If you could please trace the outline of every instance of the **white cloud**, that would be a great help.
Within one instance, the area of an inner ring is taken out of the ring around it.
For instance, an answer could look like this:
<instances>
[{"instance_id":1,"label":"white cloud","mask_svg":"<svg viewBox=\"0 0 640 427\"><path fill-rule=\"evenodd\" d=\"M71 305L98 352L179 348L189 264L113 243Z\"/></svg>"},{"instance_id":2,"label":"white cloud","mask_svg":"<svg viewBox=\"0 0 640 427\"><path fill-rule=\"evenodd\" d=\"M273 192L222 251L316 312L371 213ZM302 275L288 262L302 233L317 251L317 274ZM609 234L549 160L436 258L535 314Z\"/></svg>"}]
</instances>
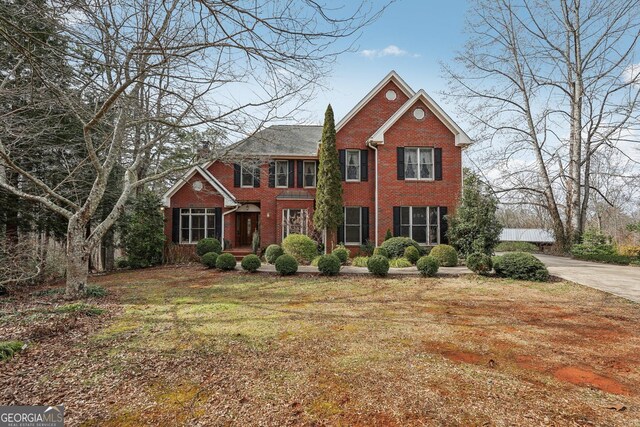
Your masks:
<instances>
[{"instance_id":1,"label":"white cloud","mask_svg":"<svg viewBox=\"0 0 640 427\"><path fill-rule=\"evenodd\" d=\"M624 70L623 75L625 82L631 82L635 81L637 83L640 79L640 63L635 63L637 64L632 64L630 65Z\"/></svg>"},{"instance_id":2,"label":"white cloud","mask_svg":"<svg viewBox=\"0 0 640 427\"><path fill-rule=\"evenodd\" d=\"M392 56L399 57L404 56L419 57L419 54L412 54L407 51L402 49L395 45L392 44L380 50L376 49L367 49L360 51L360 55L371 59L381 57Z\"/></svg>"}]
</instances>

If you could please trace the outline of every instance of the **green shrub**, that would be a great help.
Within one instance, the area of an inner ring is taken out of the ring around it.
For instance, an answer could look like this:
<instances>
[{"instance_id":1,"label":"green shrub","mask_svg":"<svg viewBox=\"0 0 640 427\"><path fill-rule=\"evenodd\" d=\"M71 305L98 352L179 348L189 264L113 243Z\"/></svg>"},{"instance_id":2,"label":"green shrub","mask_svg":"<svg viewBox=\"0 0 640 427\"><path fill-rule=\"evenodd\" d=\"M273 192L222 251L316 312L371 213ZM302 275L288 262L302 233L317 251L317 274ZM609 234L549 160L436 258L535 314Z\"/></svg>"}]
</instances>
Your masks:
<instances>
[{"instance_id":1,"label":"green shrub","mask_svg":"<svg viewBox=\"0 0 640 427\"><path fill-rule=\"evenodd\" d=\"M197 255L202 256L207 253L212 252L219 254L222 252L222 247L220 243L217 239L213 238L206 238L198 241L196 245L196 251Z\"/></svg>"},{"instance_id":2,"label":"green shrub","mask_svg":"<svg viewBox=\"0 0 640 427\"><path fill-rule=\"evenodd\" d=\"M318 254L317 248L317 243L307 236L300 234L290 234L282 241L282 248L285 254L292 256L300 263L308 263L314 259Z\"/></svg>"},{"instance_id":3,"label":"green shrub","mask_svg":"<svg viewBox=\"0 0 640 427\"><path fill-rule=\"evenodd\" d=\"M364 244L363 243L360 247L360 254L363 256L370 256L372 255L375 248L374 244L371 240L367 239Z\"/></svg>"},{"instance_id":4,"label":"green shrub","mask_svg":"<svg viewBox=\"0 0 640 427\"><path fill-rule=\"evenodd\" d=\"M219 255L215 252L209 252L202 255L201 259L201 263L207 267L208 268L215 268L218 256Z\"/></svg>"},{"instance_id":5,"label":"green shrub","mask_svg":"<svg viewBox=\"0 0 640 427\"><path fill-rule=\"evenodd\" d=\"M129 263L128 258L124 257L120 257L115 260L115 262L116 268L120 269L124 269L129 267Z\"/></svg>"},{"instance_id":6,"label":"green shrub","mask_svg":"<svg viewBox=\"0 0 640 427\"><path fill-rule=\"evenodd\" d=\"M416 266L418 270L423 276L427 277L431 277L435 276L439 268L439 264L437 259L432 256L427 255L422 257L417 261Z\"/></svg>"},{"instance_id":7,"label":"green shrub","mask_svg":"<svg viewBox=\"0 0 640 427\"><path fill-rule=\"evenodd\" d=\"M284 276L285 275L292 275L296 273L298 269L298 263L296 259L292 256L287 254L284 254L277 258L275 262L275 267L277 272Z\"/></svg>"},{"instance_id":8,"label":"green shrub","mask_svg":"<svg viewBox=\"0 0 640 427\"><path fill-rule=\"evenodd\" d=\"M394 258L388 261L391 268L407 268L412 266L413 265L408 259L404 258Z\"/></svg>"},{"instance_id":9,"label":"green shrub","mask_svg":"<svg viewBox=\"0 0 640 427\"><path fill-rule=\"evenodd\" d=\"M458 256L456 251L453 247L448 245L441 244L432 248L432 249L429 255L437 259L440 266L446 267L450 267L457 266L458 262Z\"/></svg>"},{"instance_id":10,"label":"green shrub","mask_svg":"<svg viewBox=\"0 0 640 427\"><path fill-rule=\"evenodd\" d=\"M275 244L271 244L266 248L265 253L265 257L266 261L270 264L274 264L276 260L279 256L283 255L284 253L283 249L279 245Z\"/></svg>"},{"instance_id":11,"label":"green shrub","mask_svg":"<svg viewBox=\"0 0 640 427\"><path fill-rule=\"evenodd\" d=\"M261 262L259 257L257 255L253 254L249 254L243 258L241 262L241 266L244 270L252 273L257 271L261 266Z\"/></svg>"},{"instance_id":12,"label":"green shrub","mask_svg":"<svg viewBox=\"0 0 640 427\"><path fill-rule=\"evenodd\" d=\"M548 271L545 265L534 256L529 253L521 252L514 252L493 258L493 264L496 274L500 277L505 277L514 279L538 281L547 281L549 277Z\"/></svg>"},{"instance_id":13,"label":"green shrub","mask_svg":"<svg viewBox=\"0 0 640 427\"><path fill-rule=\"evenodd\" d=\"M332 276L338 274L340 270L341 264L341 260L337 256L333 254L327 255L323 255L319 258L318 265L318 269L322 275Z\"/></svg>"},{"instance_id":14,"label":"green shrub","mask_svg":"<svg viewBox=\"0 0 640 427\"><path fill-rule=\"evenodd\" d=\"M352 259L352 265L358 267L367 267L367 264L369 257L365 256L359 256Z\"/></svg>"},{"instance_id":15,"label":"green shrub","mask_svg":"<svg viewBox=\"0 0 640 427\"><path fill-rule=\"evenodd\" d=\"M317 256L311 261L310 265L313 266L317 267L318 265L318 263L321 257L321 255L318 256Z\"/></svg>"},{"instance_id":16,"label":"green shrub","mask_svg":"<svg viewBox=\"0 0 640 427\"><path fill-rule=\"evenodd\" d=\"M162 204L159 196L147 190L129 199L123 213L115 224L119 234L120 244L128 258L128 266L132 268L143 268L161 263L166 237L164 233L164 216L160 208Z\"/></svg>"},{"instance_id":17,"label":"green shrub","mask_svg":"<svg viewBox=\"0 0 640 427\"><path fill-rule=\"evenodd\" d=\"M85 295L89 297L100 298L101 298L107 295L107 290L103 287L99 285L90 285L85 288Z\"/></svg>"},{"instance_id":18,"label":"green shrub","mask_svg":"<svg viewBox=\"0 0 640 427\"><path fill-rule=\"evenodd\" d=\"M383 277L387 275L390 266L388 258L381 255L372 255L368 260L367 265L368 271L375 275Z\"/></svg>"},{"instance_id":19,"label":"green shrub","mask_svg":"<svg viewBox=\"0 0 640 427\"><path fill-rule=\"evenodd\" d=\"M217 256L216 263L216 267L221 270L226 271L234 270L237 263L235 257L230 253L223 253Z\"/></svg>"},{"instance_id":20,"label":"green shrub","mask_svg":"<svg viewBox=\"0 0 640 427\"><path fill-rule=\"evenodd\" d=\"M405 248L404 254L404 258L406 258L411 264L415 264L418 260L420 257L420 251L413 246L408 246L410 247Z\"/></svg>"},{"instance_id":21,"label":"green shrub","mask_svg":"<svg viewBox=\"0 0 640 427\"><path fill-rule=\"evenodd\" d=\"M538 247L534 244L527 242L509 241L505 241L499 243L495 248L496 252L538 252Z\"/></svg>"},{"instance_id":22,"label":"green shrub","mask_svg":"<svg viewBox=\"0 0 640 427\"><path fill-rule=\"evenodd\" d=\"M0 344L0 361L7 361L11 359L15 354L23 350L25 346L24 342L18 341L2 341Z\"/></svg>"},{"instance_id":23,"label":"green shrub","mask_svg":"<svg viewBox=\"0 0 640 427\"><path fill-rule=\"evenodd\" d=\"M579 260L596 262L612 264L623 265L629 265L633 258L625 255L611 254L582 254L580 255L574 255L574 258Z\"/></svg>"},{"instance_id":24,"label":"green shrub","mask_svg":"<svg viewBox=\"0 0 640 427\"><path fill-rule=\"evenodd\" d=\"M420 252L420 245L415 241L407 237L393 237L382 242L381 248L386 249L390 258L398 258L403 256L404 252L407 247L411 246L415 247Z\"/></svg>"},{"instance_id":25,"label":"green shrub","mask_svg":"<svg viewBox=\"0 0 640 427\"><path fill-rule=\"evenodd\" d=\"M336 256L339 260L342 265L346 264L349 258L349 251L343 246L338 246L333 250L331 254Z\"/></svg>"},{"instance_id":26,"label":"green shrub","mask_svg":"<svg viewBox=\"0 0 640 427\"><path fill-rule=\"evenodd\" d=\"M491 257L483 253L477 252L468 256L466 260L466 265L469 269L475 273L480 274L485 274L490 272L493 268L493 263Z\"/></svg>"},{"instance_id":27,"label":"green shrub","mask_svg":"<svg viewBox=\"0 0 640 427\"><path fill-rule=\"evenodd\" d=\"M572 255L577 256L603 255L614 255L616 252L614 246L609 244L600 244L594 245L580 244L576 244L572 246L571 251Z\"/></svg>"},{"instance_id":28,"label":"green shrub","mask_svg":"<svg viewBox=\"0 0 640 427\"><path fill-rule=\"evenodd\" d=\"M373 255L379 255L389 258L389 253L387 249L382 247L378 247L374 249Z\"/></svg>"}]
</instances>

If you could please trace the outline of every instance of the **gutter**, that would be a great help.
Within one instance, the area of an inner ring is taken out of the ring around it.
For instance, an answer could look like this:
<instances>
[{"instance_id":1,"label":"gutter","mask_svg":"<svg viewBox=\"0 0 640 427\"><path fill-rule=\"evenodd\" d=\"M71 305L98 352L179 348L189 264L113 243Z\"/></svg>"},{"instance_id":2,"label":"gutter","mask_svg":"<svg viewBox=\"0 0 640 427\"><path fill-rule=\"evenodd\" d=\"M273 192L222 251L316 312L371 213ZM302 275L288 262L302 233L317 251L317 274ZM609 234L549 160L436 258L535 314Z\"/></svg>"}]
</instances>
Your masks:
<instances>
[{"instance_id":1,"label":"gutter","mask_svg":"<svg viewBox=\"0 0 640 427\"><path fill-rule=\"evenodd\" d=\"M236 211L241 205L239 204L230 210L222 213L222 223L221 238L222 242L221 243L223 247L223 251L225 250L224 246L225 228L225 216L231 213Z\"/></svg>"},{"instance_id":2,"label":"gutter","mask_svg":"<svg viewBox=\"0 0 640 427\"><path fill-rule=\"evenodd\" d=\"M378 211L378 149L371 141L367 141L366 145L374 150L375 154L375 178L374 182L375 190L374 195L375 217L375 246L378 246L378 216L379 218Z\"/></svg>"}]
</instances>

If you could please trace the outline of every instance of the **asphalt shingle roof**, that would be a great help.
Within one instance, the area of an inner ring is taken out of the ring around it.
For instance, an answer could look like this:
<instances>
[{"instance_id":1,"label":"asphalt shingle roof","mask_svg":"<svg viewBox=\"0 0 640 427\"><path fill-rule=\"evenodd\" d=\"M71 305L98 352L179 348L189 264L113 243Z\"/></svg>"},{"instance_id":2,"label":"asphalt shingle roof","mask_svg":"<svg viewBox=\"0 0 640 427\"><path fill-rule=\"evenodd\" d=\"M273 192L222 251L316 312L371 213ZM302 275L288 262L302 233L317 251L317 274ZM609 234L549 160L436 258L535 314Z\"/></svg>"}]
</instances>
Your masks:
<instances>
[{"instance_id":1,"label":"asphalt shingle roof","mask_svg":"<svg viewBox=\"0 0 640 427\"><path fill-rule=\"evenodd\" d=\"M318 146L320 142L322 134L322 126L318 125L275 125L264 129L237 143L231 150L235 154L245 156L267 156L271 157L284 156L317 156Z\"/></svg>"}]
</instances>

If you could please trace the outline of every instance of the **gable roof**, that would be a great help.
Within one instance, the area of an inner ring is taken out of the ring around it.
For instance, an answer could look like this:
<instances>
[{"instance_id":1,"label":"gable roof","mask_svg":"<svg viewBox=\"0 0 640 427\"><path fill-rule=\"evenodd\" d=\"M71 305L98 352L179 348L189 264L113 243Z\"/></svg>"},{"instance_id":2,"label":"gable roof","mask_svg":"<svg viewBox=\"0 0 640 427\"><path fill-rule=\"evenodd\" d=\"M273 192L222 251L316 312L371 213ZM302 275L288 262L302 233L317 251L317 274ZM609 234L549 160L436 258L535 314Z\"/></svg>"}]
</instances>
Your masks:
<instances>
[{"instance_id":1,"label":"gable roof","mask_svg":"<svg viewBox=\"0 0 640 427\"><path fill-rule=\"evenodd\" d=\"M263 156L275 157L279 156L290 157L316 157L318 154L318 148L322 134L322 125L274 125L259 131L245 139L237 143L229 149L229 154L232 155L256 157Z\"/></svg>"},{"instance_id":2,"label":"gable roof","mask_svg":"<svg viewBox=\"0 0 640 427\"><path fill-rule=\"evenodd\" d=\"M469 137L437 103L422 89L421 89L413 96L399 109L371 136L368 141L375 144L384 144L384 135L413 105L420 100L426 105L428 109L436 115L439 119L455 136L455 146L462 146L470 145L473 143Z\"/></svg>"},{"instance_id":3,"label":"gable roof","mask_svg":"<svg viewBox=\"0 0 640 427\"><path fill-rule=\"evenodd\" d=\"M230 207L237 206L238 204L234 196L211 174L205 169L199 166L193 166L188 172L175 182L175 184L163 195L162 200L164 206L170 206L170 198L197 173L201 175L223 198L225 207Z\"/></svg>"},{"instance_id":4,"label":"gable roof","mask_svg":"<svg viewBox=\"0 0 640 427\"><path fill-rule=\"evenodd\" d=\"M413 89L393 70L382 79L365 97L336 124L336 132L338 131L348 122L383 88L390 82L395 83L398 87L407 97L411 98L415 93Z\"/></svg>"}]
</instances>

